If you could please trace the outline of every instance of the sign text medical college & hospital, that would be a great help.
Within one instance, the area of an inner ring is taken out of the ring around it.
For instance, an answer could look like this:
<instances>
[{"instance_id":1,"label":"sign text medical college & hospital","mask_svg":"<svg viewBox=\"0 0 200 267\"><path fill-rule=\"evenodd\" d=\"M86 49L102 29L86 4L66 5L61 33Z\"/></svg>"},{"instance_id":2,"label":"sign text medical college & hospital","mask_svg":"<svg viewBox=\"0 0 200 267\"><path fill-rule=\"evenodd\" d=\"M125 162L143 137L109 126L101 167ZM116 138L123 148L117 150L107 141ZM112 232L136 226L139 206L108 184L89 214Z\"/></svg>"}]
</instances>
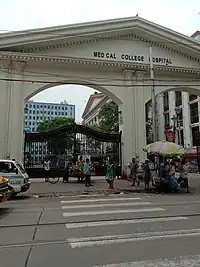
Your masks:
<instances>
[{"instance_id":1,"label":"sign text medical college & hospital","mask_svg":"<svg viewBox=\"0 0 200 267\"><path fill-rule=\"evenodd\" d=\"M123 53L121 54L120 55L120 59L126 61L132 61L136 63L140 63L150 61L150 58L143 55L127 54ZM99 58L103 59L103 58L107 59L111 59L115 60L119 59L116 53L108 52L95 51L93 54L93 55L95 58ZM152 60L154 63L161 64L171 65L172 63L172 59L168 58L158 57L152 57Z\"/></svg>"}]
</instances>

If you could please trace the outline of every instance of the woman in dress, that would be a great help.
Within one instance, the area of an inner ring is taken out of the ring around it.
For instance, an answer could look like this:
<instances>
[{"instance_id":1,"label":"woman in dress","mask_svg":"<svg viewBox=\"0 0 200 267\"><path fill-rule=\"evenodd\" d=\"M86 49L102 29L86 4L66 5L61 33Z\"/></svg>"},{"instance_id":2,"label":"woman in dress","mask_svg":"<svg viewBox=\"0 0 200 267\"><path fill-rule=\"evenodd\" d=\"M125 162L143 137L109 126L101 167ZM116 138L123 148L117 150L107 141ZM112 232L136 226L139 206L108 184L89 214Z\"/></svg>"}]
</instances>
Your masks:
<instances>
[{"instance_id":1,"label":"woman in dress","mask_svg":"<svg viewBox=\"0 0 200 267\"><path fill-rule=\"evenodd\" d=\"M115 177L115 167L113 161L110 159L107 166L106 171L106 180L109 186L109 189L113 189L113 185Z\"/></svg>"}]
</instances>

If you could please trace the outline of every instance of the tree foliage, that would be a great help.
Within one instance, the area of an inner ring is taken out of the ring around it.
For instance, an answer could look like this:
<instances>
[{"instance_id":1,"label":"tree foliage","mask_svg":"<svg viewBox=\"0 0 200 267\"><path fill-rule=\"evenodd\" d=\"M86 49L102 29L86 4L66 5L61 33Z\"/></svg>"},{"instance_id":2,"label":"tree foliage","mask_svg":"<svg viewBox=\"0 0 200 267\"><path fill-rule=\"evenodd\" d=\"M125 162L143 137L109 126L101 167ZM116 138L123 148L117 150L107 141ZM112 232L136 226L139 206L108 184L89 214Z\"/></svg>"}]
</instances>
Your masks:
<instances>
[{"instance_id":1,"label":"tree foliage","mask_svg":"<svg viewBox=\"0 0 200 267\"><path fill-rule=\"evenodd\" d=\"M53 118L49 120L45 120L39 123L37 128L37 132L46 132L51 131L66 125L70 125L75 123L75 120L71 118L61 117L56 117L54 118Z\"/></svg>"},{"instance_id":2,"label":"tree foliage","mask_svg":"<svg viewBox=\"0 0 200 267\"><path fill-rule=\"evenodd\" d=\"M49 140L48 143L48 150L49 154L56 155L63 155L72 153L74 149L74 136L71 134L67 134L69 135L62 136L58 136L58 138L53 140ZM67 125L71 125L75 123L75 120L71 118L61 117L56 117L49 120L45 120L39 123L37 129L37 131L41 133L51 131ZM76 145L77 146L78 146L79 142L77 140ZM76 150L78 149L76 146Z\"/></svg>"},{"instance_id":3,"label":"tree foliage","mask_svg":"<svg viewBox=\"0 0 200 267\"><path fill-rule=\"evenodd\" d=\"M119 130L119 120L118 109L118 105L113 101L106 103L101 109L99 113L99 130L103 132L110 133L117 133Z\"/></svg>"}]
</instances>

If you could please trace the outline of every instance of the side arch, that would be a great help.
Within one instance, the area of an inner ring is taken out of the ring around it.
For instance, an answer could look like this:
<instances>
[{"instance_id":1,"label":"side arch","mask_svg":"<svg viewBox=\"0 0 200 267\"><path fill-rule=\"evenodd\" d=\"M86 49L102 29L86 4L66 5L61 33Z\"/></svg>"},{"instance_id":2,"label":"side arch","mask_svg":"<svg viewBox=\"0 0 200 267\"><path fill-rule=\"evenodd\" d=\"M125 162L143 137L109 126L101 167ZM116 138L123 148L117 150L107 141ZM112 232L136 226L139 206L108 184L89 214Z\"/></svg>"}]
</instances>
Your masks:
<instances>
[{"instance_id":1,"label":"side arch","mask_svg":"<svg viewBox=\"0 0 200 267\"><path fill-rule=\"evenodd\" d=\"M186 86L181 85L179 86L171 87L169 86L164 88L164 87L157 88L156 92L156 96L163 93L173 91L185 92L199 96L200 96L200 86Z\"/></svg>"}]
</instances>

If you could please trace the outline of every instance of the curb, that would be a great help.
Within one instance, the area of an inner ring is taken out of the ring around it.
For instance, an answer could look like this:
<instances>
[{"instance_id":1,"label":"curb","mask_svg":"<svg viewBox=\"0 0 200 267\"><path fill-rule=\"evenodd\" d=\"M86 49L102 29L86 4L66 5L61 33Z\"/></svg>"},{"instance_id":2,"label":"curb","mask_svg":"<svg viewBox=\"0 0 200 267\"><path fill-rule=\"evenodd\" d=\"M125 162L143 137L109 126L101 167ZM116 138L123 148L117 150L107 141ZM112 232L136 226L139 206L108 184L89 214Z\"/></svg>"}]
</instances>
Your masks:
<instances>
[{"instance_id":1,"label":"curb","mask_svg":"<svg viewBox=\"0 0 200 267\"><path fill-rule=\"evenodd\" d=\"M91 195L96 194L103 195L101 194L108 195L115 194L119 194L123 193L124 194L137 193L141 193L148 192L144 189L120 189L112 190L106 189L104 190L89 190L75 191L57 192L39 193L35 192L27 194L25 195L28 197L42 198L43 197L55 197L66 196L83 195ZM151 192L152 190L148 191Z\"/></svg>"}]
</instances>

